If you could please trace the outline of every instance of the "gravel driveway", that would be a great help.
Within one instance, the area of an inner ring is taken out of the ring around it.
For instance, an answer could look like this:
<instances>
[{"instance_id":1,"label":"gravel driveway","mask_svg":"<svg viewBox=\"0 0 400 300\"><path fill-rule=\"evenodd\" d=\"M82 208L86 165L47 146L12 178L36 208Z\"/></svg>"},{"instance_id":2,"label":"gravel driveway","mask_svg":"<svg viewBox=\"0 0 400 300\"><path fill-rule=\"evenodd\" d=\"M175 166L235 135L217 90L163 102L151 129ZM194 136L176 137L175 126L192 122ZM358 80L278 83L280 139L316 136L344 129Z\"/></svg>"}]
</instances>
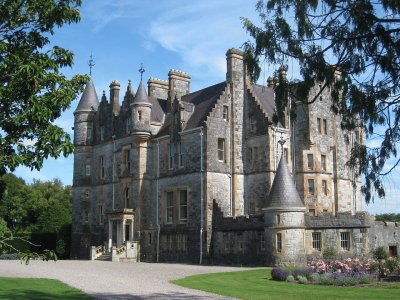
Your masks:
<instances>
[{"instance_id":1,"label":"gravel driveway","mask_svg":"<svg viewBox=\"0 0 400 300\"><path fill-rule=\"evenodd\" d=\"M168 281L196 274L235 271L245 270L247 268L212 266L206 266L175 264L125 263L97 261L61 261L53 262L31 261L29 265L22 264L18 261L12 261L2 260L0 263L0 276L15 277L50 278L60 280L74 287L75 287L96 298L101 299L189 299L193 300L202 299L228 299L217 295L189 289L170 284Z\"/></svg>"}]
</instances>

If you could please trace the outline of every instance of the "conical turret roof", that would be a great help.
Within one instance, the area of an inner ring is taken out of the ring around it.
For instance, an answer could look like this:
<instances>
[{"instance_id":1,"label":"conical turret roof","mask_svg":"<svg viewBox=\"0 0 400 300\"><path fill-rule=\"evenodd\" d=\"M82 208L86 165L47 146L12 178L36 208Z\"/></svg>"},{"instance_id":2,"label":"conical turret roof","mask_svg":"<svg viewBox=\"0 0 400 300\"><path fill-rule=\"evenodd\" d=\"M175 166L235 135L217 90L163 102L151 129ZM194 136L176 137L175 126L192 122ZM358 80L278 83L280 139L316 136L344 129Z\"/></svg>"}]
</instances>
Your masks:
<instances>
[{"instance_id":1,"label":"conical turret roof","mask_svg":"<svg viewBox=\"0 0 400 300\"><path fill-rule=\"evenodd\" d=\"M284 158L281 157L271 190L267 199L267 203L265 208L269 210L274 209L280 209L291 210L291 208L299 209L300 208L305 208L303 203L295 186L286 162Z\"/></svg>"},{"instance_id":2,"label":"conical turret roof","mask_svg":"<svg viewBox=\"0 0 400 300\"><path fill-rule=\"evenodd\" d=\"M99 102L95 88L91 78L90 78L86 85L85 89L82 95L78 105L75 111L76 112L81 112L88 111L97 110L98 106L99 106Z\"/></svg>"},{"instance_id":3,"label":"conical turret roof","mask_svg":"<svg viewBox=\"0 0 400 300\"><path fill-rule=\"evenodd\" d=\"M138 88L134 99L133 102L134 105L143 105L152 106L152 104L151 104L142 81L141 81Z\"/></svg>"}]
</instances>

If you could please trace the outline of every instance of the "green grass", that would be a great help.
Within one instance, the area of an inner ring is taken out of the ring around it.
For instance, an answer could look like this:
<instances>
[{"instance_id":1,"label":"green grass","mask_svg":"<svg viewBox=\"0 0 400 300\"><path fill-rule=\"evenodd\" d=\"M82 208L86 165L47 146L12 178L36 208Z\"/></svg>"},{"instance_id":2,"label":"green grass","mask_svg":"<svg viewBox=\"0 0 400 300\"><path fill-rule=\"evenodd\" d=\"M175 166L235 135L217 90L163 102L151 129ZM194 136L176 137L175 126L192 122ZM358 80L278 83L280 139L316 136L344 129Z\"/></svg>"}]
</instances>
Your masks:
<instances>
[{"instance_id":1,"label":"green grass","mask_svg":"<svg viewBox=\"0 0 400 300\"><path fill-rule=\"evenodd\" d=\"M372 285L368 285L356 287L338 287L324 286L308 284L304 285L293 283L280 282L271 280L270 273L272 269L254 269L256 270L228 273L223 273L196 275L173 281L171 282L184 287L191 288L214 293L221 295L245 299L277 299L281 300L294 299L299 300L303 299L310 300L321 299L326 300L333 299L337 300L352 299L361 299L365 300L372 299L400 299L400 284L396 283L388 284L383 284L377 283Z\"/></svg>"},{"instance_id":2,"label":"green grass","mask_svg":"<svg viewBox=\"0 0 400 300\"><path fill-rule=\"evenodd\" d=\"M51 299L82 300L93 299L77 289L71 287L57 280L49 279L18 278L10 278L0 277L0 299L17 299L49 300Z\"/></svg>"}]
</instances>

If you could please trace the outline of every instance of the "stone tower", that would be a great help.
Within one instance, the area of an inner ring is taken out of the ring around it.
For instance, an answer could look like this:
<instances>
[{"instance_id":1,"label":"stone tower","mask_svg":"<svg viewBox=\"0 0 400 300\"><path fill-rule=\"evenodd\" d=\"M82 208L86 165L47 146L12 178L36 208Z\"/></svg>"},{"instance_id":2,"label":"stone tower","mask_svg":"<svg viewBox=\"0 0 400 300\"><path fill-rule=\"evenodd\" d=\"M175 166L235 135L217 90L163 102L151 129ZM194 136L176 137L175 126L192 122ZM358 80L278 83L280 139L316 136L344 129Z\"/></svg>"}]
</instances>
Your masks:
<instances>
[{"instance_id":1,"label":"stone tower","mask_svg":"<svg viewBox=\"0 0 400 300\"><path fill-rule=\"evenodd\" d=\"M73 210L72 245L76 246L71 249L71 257L88 257L90 242L90 232L89 223L91 207L91 178L93 170L92 165L92 160L94 129L94 121L95 115L98 109L99 103L98 98L91 78L86 86L79 103L74 113L74 144L75 148L74 153L73 198Z\"/></svg>"},{"instance_id":2,"label":"stone tower","mask_svg":"<svg viewBox=\"0 0 400 300\"><path fill-rule=\"evenodd\" d=\"M305 217L304 219L305 206L301 200L290 173L284 157L281 158L270 193L267 199L267 203L265 208L263 208L265 219L266 261L268 265L286 266L287 265L304 265L306 261L305 245L304 241L305 227Z\"/></svg>"}]
</instances>

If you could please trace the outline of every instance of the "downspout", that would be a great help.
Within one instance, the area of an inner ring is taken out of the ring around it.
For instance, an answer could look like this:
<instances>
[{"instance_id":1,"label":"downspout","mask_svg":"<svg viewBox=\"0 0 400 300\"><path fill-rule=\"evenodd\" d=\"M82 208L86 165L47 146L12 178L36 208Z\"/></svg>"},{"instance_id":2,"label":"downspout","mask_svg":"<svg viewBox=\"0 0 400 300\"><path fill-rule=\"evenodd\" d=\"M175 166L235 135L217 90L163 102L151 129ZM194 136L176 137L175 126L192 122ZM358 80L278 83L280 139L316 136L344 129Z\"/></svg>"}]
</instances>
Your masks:
<instances>
[{"instance_id":1,"label":"downspout","mask_svg":"<svg viewBox=\"0 0 400 300\"><path fill-rule=\"evenodd\" d=\"M233 173L234 153L234 109L233 96L231 96L231 109L230 114L231 112L230 131L230 181L230 216L234 216L233 207L233 196L234 198L233 191ZM231 90L231 95L233 95L233 90ZM232 88L232 83L231 86Z\"/></svg>"},{"instance_id":2,"label":"downspout","mask_svg":"<svg viewBox=\"0 0 400 300\"><path fill-rule=\"evenodd\" d=\"M115 208L115 151L116 147L115 142L115 135L112 136L113 142L113 164L112 181L112 209L114 212Z\"/></svg>"},{"instance_id":3,"label":"downspout","mask_svg":"<svg viewBox=\"0 0 400 300\"><path fill-rule=\"evenodd\" d=\"M160 144L158 139L157 144L157 170L156 189L156 205L157 203L156 215L157 221L156 219L157 227L157 243L156 248L157 246L156 253L156 258L157 264L159 261L159 247L160 233L159 214L159 178L160 174L159 169L159 162Z\"/></svg>"},{"instance_id":4,"label":"downspout","mask_svg":"<svg viewBox=\"0 0 400 300\"><path fill-rule=\"evenodd\" d=\"M203 200L204 202L203 195L203 171L204 173L203 164L203 128L201 128L200 133L200 143L201 141L200 150L200 165L201 163L200 170L200 189L201 193L200 204L200 255L199 262L200 266L202 264L203 248Z\"/></svg>"}]
</instances>

